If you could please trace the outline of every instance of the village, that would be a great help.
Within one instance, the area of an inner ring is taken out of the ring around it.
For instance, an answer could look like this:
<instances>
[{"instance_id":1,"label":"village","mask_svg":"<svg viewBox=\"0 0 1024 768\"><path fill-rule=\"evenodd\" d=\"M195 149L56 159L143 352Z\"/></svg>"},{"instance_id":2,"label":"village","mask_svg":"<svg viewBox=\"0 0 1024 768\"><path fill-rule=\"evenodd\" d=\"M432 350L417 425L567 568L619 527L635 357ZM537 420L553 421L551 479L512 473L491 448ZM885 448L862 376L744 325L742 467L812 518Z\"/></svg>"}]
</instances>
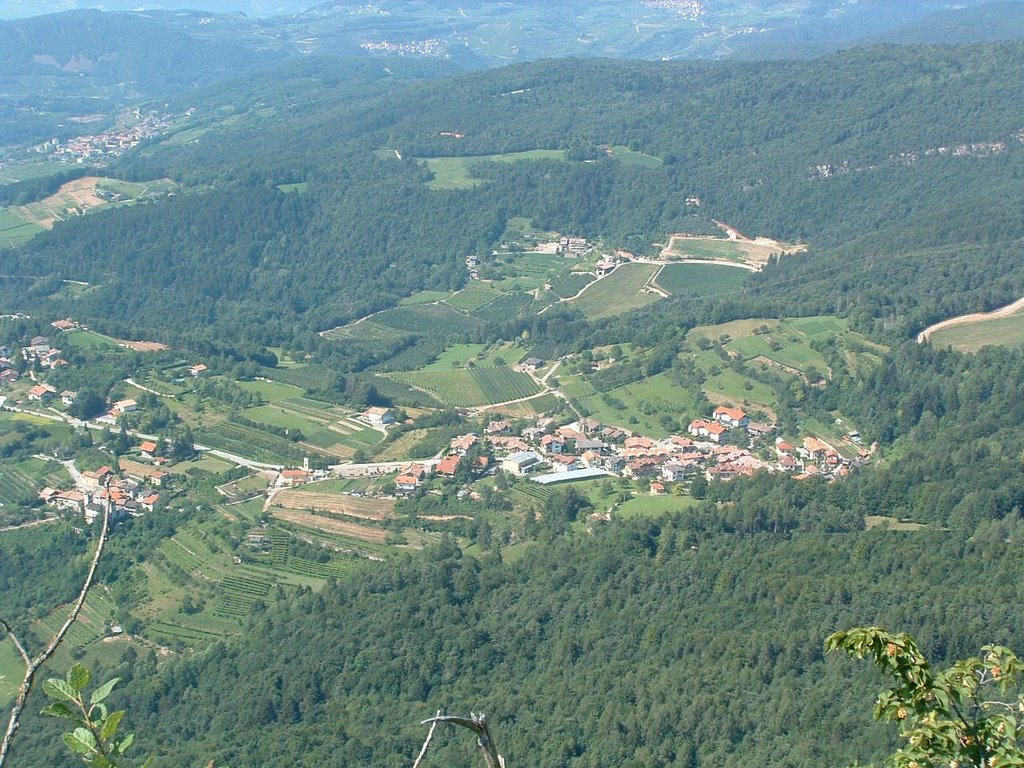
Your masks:
<instances>
[{"instance_id":1,"label":"village","mask_svg":"<svg viewBox=\"0 0 1024 768\"><path fill-rule=\"evenodd\" d=\"M559 426L554 418L543 417L521 426L505 418L488 421L481 433L471 432L452 438L448 449L429 463L413 462L399 469L394 481L397 495L413 495L432 477L451 482L499 471L546 486L610 477L647 481L650 495L664 495L677 488L682 492L698 475L707 481L726 481L760 472L786 472L798 480L816 477L829 481L845 478L853 467L867 463L871 454L859 446L860 436L854 431L846 436L848 454L854 448L857 457L852 460L834 446L811 435L794 444L774 435L775 426L751 421L742 409L719 405L708 418L695 419L688 426L688 436L673 435L666 438L652 438L587 417ZM386 425L394 422L389 409L373 408L361 415L369 422ZM352 467L337 467L338 471L350 476ZM380 473L391 467L376 467Z\"/></svg>"}]
</instances>

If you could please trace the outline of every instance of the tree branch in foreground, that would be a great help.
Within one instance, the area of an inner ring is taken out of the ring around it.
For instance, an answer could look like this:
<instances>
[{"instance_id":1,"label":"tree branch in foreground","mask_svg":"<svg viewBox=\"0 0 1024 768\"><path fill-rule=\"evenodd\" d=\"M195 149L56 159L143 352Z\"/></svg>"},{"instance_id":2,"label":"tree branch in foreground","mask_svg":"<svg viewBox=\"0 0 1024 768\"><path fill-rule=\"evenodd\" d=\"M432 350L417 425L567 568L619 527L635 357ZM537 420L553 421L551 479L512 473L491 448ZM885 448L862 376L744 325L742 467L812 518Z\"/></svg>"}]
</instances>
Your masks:
<instances>
[{"instance_id":1,"label":"tree branch in foreground","mask_svg":"<svg viewBox=\"0 0 1024 768\"><path fill-rule=\"evenodd\" d=\"M9 721L0 750L0 768L4 766L14 736L20 725L20 719L37 673L42 666L55 652L81 611L93 582L108 534L111 502L108 498L104 513L102 528L98 544L83 586L67 619L40 654L31 660L24 647L10 630L6 622L0 621L0 625L12 639L26 664L26 672L15 703L12 708Z\"/></svg>"},{"instance_id":2,"label":"tree branch in foreground","mask_svg":"<svg viewBox=\"0 0 1024 768\"><path fill-rule=\"evenodd\" d=\"M469 718L439 714L432 718L422 721L423 724L431 723L431 730L417 761L417 765L425 753L432 735L434 726L439 722L450 723L469 729L478 736L477 743L481 750L483 757L488 768L506 768L505 760L499 753L490 732L485 713L471 713Z\"/></svg>"}]
</instances>

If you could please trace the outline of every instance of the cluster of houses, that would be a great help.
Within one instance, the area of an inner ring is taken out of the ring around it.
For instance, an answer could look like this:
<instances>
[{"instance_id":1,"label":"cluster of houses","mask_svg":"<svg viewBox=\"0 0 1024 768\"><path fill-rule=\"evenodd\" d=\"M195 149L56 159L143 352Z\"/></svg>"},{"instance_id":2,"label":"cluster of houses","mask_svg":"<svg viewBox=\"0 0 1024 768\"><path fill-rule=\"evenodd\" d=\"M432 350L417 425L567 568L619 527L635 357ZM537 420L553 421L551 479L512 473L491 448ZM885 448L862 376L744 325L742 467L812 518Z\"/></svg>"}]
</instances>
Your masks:
<instances>
[{"instance_id":1,"label":"cluster of houses","mask_svg":"<svg viewBox=\"0 0 1024 768\"><path fill-rule=\"evenodd\" d=\"M86 523L90 524L103 514L109 503L112 521L132 516L140 516L155 509L160 500L160 493L155 489L166 483L167 473L144 463L121 457L118 462L118 473L107 465L95 470L80 472L75 487L70 489L43 488L38 495L48 506L82 515ZM156 453L155 444L151 450Z\"/></svg>"},{"instance_id":2,"label":"cluster of houses","mask_svg":"<svg viewBox=\"0 0 1024 768\"><path fill-rule=\"evenodd\" d=\"M817 437L806 437L796 446L778 437L769 442L775 426L752 422L742 409L720 406L706 419L695 419L689 426L689 436L675 435L657 440L587 418L560 427L545 417L517 431L509 420L490 421L481 434L469 433L453 438L445 455L433 470L434 477L454 478L467 455L473 456L472 473L481 474L496 464L503 472L546 484L607 476L650 479L651 494L667 493L667 484L687 482L699 473L709 480L727 480L763 471L792 473L798 480L816 475L830 479L846 476L853 465L867 460L868 452L856 447L845 453ZM413 464L401 471L395 482L398 494L412 493L432 474L424 465ZM742 439L724 440L730 433L742 432Z\"/></svg>"},{"instance_id":3,"label":"cluster of houses","mask_svg":"<svg viewBox=\"0 0 1024 768\"><path fill-rule=\"evenodd\" d=\"M34 147L36 153L45 154L54 159L71 160L80 164L95 156L118 155L138 145L141 141L159 135L169 127L169 117L153 114L146 115L136 112L138 122L133 125L120 127L94 135L84 135L68 139L64 142L54 138Z\"/></svg>"}]
</instances>

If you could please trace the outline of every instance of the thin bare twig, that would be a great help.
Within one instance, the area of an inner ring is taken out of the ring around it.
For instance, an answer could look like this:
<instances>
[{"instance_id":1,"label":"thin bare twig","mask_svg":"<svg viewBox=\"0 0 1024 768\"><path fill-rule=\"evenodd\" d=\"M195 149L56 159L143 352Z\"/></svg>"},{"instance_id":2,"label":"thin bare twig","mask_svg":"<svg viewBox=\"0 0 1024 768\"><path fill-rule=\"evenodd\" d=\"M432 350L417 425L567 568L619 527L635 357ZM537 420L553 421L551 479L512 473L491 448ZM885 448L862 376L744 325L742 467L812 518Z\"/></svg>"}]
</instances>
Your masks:
<instances>
[{"instance_id":1,"label":"thin bare twig","mask_svg":"<svg viewBox=\"0 0 1024 768\"><path fill-rule=\"evenodd\" d=\"M9 636L25 663L26 668L31 664L31 660L29 656L20 641L9 626L4 620L0 619L0 628L2 628L7 636Z\"/></svg>"},{"instance_id":2,"label":"thin bare twig","mask_svg":"<svg viewBox=\"0 0 1024 768\"><path fill-rule=\"evenodd\" d=\"M451 723L468 729L477 734L478 738L477 743L480 748L486 764L488 768L506 768L505 759L498 753L496 745L491 735L485 713L471 713L469 718L447 715L438 715L422 722L421 724L441 722Z\"/></svg>"},{"instance_id":3,"label":"thin bare twig","mask_svg":"<svg viewBox=\"0 0 1024 768\"><path fill-rule=\"evenodd\" d=\"M90 589L102 554L109 530L109 518L112 503L108 497L104 513L102 529L97 547L84 583L77 599L67 619L42 652L34 659L28 662L28 655L19 642L15 641L26 662L26 673L15 703L12 708L9 721L0 750L0 768L4 766L13 738L20 725L20 719L36 674L40 668L55 652L81 611ZM8 634L14 637L8 630Z\"/></svg>"},{"instance_id":4,"label":"thin bare twig","mask_svg":"<svg viewBox=\"0 0 1024 768\"><path fill-rule=\"evenodd\" d=\"M428 749L438 722L436 719L432 722L426 738L414 763L412 768L419 768L420 764ZM442 710L438 709L435 714L435 718L441 716Z\"/></svg>"}]
</instances>

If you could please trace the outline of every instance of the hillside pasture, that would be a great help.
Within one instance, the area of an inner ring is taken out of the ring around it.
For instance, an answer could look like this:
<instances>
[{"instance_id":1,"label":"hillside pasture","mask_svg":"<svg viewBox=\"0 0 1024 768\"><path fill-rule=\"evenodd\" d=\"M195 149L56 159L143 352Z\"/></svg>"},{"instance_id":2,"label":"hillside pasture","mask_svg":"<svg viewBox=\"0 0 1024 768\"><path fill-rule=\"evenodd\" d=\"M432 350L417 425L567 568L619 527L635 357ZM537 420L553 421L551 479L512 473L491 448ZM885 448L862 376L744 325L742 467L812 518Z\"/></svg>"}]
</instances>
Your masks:
<instances>
[{"instance_id":1,"label":"hillside pasture","mask_svg":"<svg viewBox=\"0 0 1024 768\"><path fill-rule=\"evenodd\" d=\"M936 349L952 347L956 351L968 353L977 351L986 346L1001 346L1016 350L1024 345L1024 311L1012 315L984 320L977 322L948 326L931 333L930 341Z\"/></svg>"},{"instance_id":2,"label":"hillside pasture","mask_svg":"<svg viewBox=\"0 0 1024 768\"><path fill-rule=\"evenodd\" d=\"M512 153L477 156L455 156L423 159L434 178L426 183L429 188L438 190L447 189L472 189L485 181L483 179L475 178L471 175L471 169L474 164L481 162L504 162L509 163L530 160L548 160L565 161L565 151L539 149Z\"/></svg>"},{"instance_id":3,"label":"hillside pasture","mask_svg":"<svg viewBox=\"0 0 1024 768\"><path fill-rule=\"evenodd\" d=\"M419 371L387 374L391 378L409 386L427 391L442 402L453 407L473 407L496 404L534 395L539 392L538 386L528 375L513 371L506 367L477 367L479 368L444 371Z\"/></svg>"},{"instance_id":4,"label":"hillside pasture","mask_svg":"<svg viewBox=\"0 0 1024 768\"><path fill-rule=\"evenodd\" d=\"M661 267L651 264L624 264L616 269L610 275L592 283L576 298L569 302L569 305L580 310L590 321L621 314L657 301L661 298L657 293L649 292L644 289L653 279Z\"/></svg>"}]
</instances>

